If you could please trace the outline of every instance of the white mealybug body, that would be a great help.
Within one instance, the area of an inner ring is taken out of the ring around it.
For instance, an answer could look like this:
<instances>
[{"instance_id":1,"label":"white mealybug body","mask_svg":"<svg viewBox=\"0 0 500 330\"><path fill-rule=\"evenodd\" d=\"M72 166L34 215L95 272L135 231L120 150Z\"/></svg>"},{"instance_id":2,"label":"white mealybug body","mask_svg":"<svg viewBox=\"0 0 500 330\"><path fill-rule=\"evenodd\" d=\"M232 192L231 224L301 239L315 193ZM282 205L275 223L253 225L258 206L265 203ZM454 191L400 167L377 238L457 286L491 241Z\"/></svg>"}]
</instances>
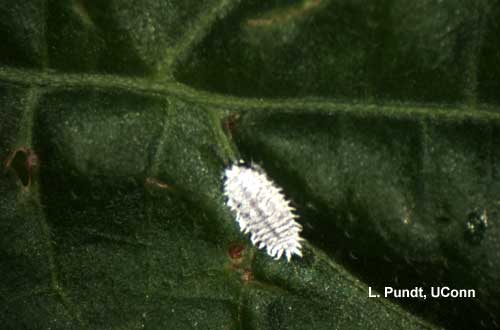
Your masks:
<instances>
[{"instance_id":1,"label":"white mealybug body","mask_svg":"<svg viewBox=\"0 0 500 330\"><path fill-rule=\"evenodd\" d=\"M225 170L224 194L227 198L227 204L235 214L241 230L245 233L250 233L252 243L260 248L266 248L269 255L278 259L284 254L289 262L293 253L301 256L301 238L299 234L303 227L295 221L297 215L293 213L294 209L278 187L270 180L261 168L255 165L247 166L240 164L233 164Z\"/></svg>"}]
</instances>

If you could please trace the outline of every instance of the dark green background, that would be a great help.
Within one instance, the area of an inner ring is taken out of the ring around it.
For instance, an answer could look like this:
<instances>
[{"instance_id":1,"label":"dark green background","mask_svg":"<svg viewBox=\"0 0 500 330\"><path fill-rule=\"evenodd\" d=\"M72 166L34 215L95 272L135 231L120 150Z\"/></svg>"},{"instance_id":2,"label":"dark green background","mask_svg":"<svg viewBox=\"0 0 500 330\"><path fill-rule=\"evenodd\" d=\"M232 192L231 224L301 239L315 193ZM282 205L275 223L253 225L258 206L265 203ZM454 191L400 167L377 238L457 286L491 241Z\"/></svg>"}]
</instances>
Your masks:
<instances>
[{"instance_id":1,"label":"dark green background","mask_svg":"<svg viewBox=\"0 0 500 330\"><path fill-rule=\"evenodd\" d=\"M500 2L491 0L379 0L309 0L295 1L177 0L44 0L14 1L0 0L0 185L0 323L3 329L492 329L500 329L500 110ZM240 157L258 162L283 189L299 212L304 229L304 257L276 261L252 246L223 202L222 179L224 167ZM368 298L368 285L382 293L384 285L405 288L439 286L477 289L475 299L386 300ZM233 251L243 248L240 258Z\"/></svg>"}]
</instances>

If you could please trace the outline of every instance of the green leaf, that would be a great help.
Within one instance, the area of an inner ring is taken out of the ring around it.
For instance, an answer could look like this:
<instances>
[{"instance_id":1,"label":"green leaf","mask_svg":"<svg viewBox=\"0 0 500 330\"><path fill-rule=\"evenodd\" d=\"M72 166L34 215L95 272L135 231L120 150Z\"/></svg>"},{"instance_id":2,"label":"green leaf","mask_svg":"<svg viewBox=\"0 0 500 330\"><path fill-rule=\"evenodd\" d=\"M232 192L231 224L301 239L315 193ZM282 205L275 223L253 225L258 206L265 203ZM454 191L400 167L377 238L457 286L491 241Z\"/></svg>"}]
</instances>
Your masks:
<instances>
[{"instance_id":1,"label":"green leaf","mask_svg":"<svg viewBox=\"0 0 500 330\"><path fill-rule=\"evenodd\" d=\"M0 323L3 329L483 329L498 329L500 322L500 242L499 215L500 69L500 7L496 1L336 1L332 0L260 1L123 1L33 1L0 2L0 152L3 167L0 173ZM226 206L222 192L223 168L239 158L258 162L293 202L304 228L304 257L276 261L250 244ZM403 288L424 287L428 299L369 298L369 286L378 295L388 286ZM476 290L476 298L430 298L431 286Z\"/></svg>"}]
</instances>

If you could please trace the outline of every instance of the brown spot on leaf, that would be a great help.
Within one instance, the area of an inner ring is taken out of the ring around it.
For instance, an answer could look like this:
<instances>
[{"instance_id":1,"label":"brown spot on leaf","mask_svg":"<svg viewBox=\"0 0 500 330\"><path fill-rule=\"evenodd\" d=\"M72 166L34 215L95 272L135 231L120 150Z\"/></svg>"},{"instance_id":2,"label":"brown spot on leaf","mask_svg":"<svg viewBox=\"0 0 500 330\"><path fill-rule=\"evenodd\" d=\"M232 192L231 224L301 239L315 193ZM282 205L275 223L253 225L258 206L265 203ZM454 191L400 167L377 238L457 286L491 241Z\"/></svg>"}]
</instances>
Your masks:
<instances>
[{"instance_id":1,"label":"brown spot on leaf","mask_svg":"<svg viewBox=\"0 0 500 330\"><path fill-rule=\"evenodd\" d=\"M254 279L254 275L252 271L252 262L254 255L251 248L248 253L244 253L246 246L240 242L236 242L229 245L228 254L230 258L230 269L236 272L240 278L244 282L249 282Z\"/></svg>"},{"instance_id":2,"label":"brown spot on leaf","mask_svg":"<svg viewBox=\"0 0 500 330\"><path fill-rule=\"evenodd\" d=\"M21 147L11 152L5 163L5 167L14 171L21 182L23 186L28 187L31 185L35 172L39 166L39 159L37 155L33 150L29 148Z\"/></svg>"},{"instance_id":3,"label":"brown spot on leaf","mask_svg":"<svg viewBox=\"0 0 500 330\"><path fill-rule=\"evenodd\" d=\"M233 137L232 136L236 128L238 120L239 120L239 114L231 114L223 120L223 126L224 130L229 137Z\"/></svg>"},{"instance_id":4,"label":"brown spot on leaf","mask_svg":"<svg viewBox=\"0 0 500 330\"><path fill-rule=\"evenodd\" d=\"M242 252L244 251L245 247L243 244L239 243L231 244L228 250L228 253L231 259L240 259L242 256Z\"/></svg>"}]
</instances>

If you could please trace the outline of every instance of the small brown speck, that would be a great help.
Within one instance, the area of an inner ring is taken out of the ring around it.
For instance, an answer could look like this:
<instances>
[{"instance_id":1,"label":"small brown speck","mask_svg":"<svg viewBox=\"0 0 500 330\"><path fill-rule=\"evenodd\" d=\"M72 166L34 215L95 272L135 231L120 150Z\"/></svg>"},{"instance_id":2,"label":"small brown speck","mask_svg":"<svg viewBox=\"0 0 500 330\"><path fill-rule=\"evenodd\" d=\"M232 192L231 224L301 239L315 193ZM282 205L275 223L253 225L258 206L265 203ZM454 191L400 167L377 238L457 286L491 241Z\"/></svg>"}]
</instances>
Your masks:
<instances>
[{"instance_id":1,"label":"small brown speck","mask_svg":"<svg viewBox=\"0 0 500 330\"><path fill-rule=\"evenodd\" d=\"M233 134L236 128L237 123L239 119L239 114L231 114L223 120L223 127L227 135L231 137Z\"/></svg>"},{"instance_id":2,"label":"small brown speck","mask_svg":"<svg viewBox=\"0 0 500 330\"><path fill-rule=\"evenodd\" d=\"M243 244L239 244L231 244L228 250L228 253L231 259L238 259L242 257L242 252L244 251L245 247Z\"/></svg>"}]
</instances>

